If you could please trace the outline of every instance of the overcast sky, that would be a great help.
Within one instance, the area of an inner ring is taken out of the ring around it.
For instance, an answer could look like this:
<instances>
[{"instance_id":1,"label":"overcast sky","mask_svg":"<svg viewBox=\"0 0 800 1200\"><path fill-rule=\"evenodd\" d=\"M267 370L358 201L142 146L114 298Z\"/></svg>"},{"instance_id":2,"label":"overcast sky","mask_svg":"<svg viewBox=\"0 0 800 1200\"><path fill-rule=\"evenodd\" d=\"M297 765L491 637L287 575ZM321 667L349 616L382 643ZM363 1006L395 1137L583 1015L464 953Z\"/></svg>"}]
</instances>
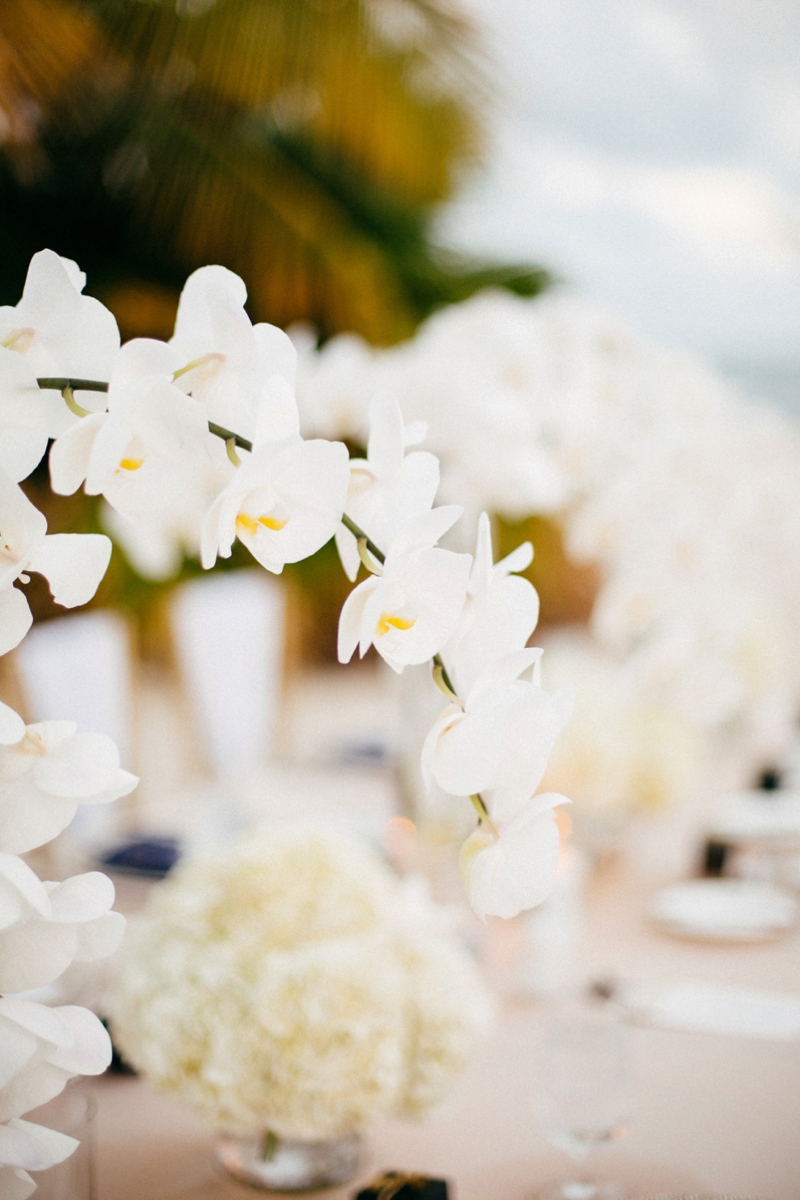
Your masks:
<instances>
[{"instance_id":1,"label":"overcast sky","mask_svg":"<svg viewBox=\"0 0 800 1200\"><path fill-rule=\"evenodd\" d=\"M586 295L609 304L638 327L665 342L700 351L800 410L800 0L467 0L488 26L504 98L493 121L493 147L486 175L470 184L441 222L442 237L471 250L544 263Z\"/></svg>"}]
</instances>

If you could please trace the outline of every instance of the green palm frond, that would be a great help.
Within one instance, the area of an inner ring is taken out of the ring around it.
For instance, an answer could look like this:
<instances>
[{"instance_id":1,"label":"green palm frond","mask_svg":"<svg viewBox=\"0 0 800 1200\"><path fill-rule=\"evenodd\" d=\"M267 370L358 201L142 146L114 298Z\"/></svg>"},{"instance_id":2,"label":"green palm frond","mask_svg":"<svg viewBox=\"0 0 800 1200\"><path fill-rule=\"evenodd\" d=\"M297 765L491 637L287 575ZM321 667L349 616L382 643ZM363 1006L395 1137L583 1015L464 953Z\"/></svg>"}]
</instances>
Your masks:
<instances>
[{"instance_id":1,"label":"green palm frond","mask_svg":"<svg viewBox=\"0 0 800 1200\"><path fill-rule=\"evenodd\" d=\"M462 173L478 160L483 134L479 115L490 99L477 31L447 0L90 0L5 0L0 7L0 104L9 125L0 148L0 207L12 249L0 267L2 298L15 299L29 254L45 243L81 261L98 293L116 310L126 333L168 333L181 279L204 262L219 261L240 273L249 284L251 316L281 324L309 319L325 334L351 328L380 343L405 337L431 309L493 282L531 293L543 285L543 273L446 259L432 249L426 232L431 206L448 196Z\"/></svg>"}]
</instances>

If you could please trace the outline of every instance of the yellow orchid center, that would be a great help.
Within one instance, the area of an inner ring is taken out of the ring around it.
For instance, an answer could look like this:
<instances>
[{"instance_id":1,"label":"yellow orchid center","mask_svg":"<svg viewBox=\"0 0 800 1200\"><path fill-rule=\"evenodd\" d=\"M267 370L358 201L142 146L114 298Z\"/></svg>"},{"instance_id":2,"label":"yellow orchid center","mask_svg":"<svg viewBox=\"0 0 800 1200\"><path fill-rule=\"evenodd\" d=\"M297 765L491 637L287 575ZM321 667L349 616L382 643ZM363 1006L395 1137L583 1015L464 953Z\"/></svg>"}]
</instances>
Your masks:
<instances>
[{"instance_id":1,"label":"yellow orchid center","mask_svg":"<svg viewBox=\"0 0 800 1200\"><path fill-rule=\"evenodd\" d=\"M382 613L376 626L378 635L382 636L389 632L392 628L403 631L407 630L413 627L416 622L416 618L406 618L386 613Z\"/></svg>"},{"instance_id":2,"label":"yellow orchid center","mask_svg":"<svg viewBox=\"0 0 800 1200\"><path fill-rule=\"evenodd\" d=\"M256 534L260 525L273 531L281 531L288 523L288 519L282 520L265 514L256 518L244 513L239 513L236 520L237 532L240 534L244 532L252 536Z\"/></svg>"},{"instance_id":3,"label":"yellow orchid center","mask_svg":"<svg viewBox=\"0 0 800 1200\"><path fill-rule=\"evenodd\" d=\"M120 460L119 467L120 469L128 471L136 471L142 466L145 460L142 458L125 457Z\"/></svg>"},{"instance_id":4,"label":"yellow orchid center","mask_svg":"<svg viewBox=\"0 0 800 1200\"><path fill-rule=\"evenodd\" d=\"M21 328L11 332L1 343L3 347L14 350L20 353L25 353L29 347L35 335L35 330L32 328Z\"/></svg>"}]
</instances>

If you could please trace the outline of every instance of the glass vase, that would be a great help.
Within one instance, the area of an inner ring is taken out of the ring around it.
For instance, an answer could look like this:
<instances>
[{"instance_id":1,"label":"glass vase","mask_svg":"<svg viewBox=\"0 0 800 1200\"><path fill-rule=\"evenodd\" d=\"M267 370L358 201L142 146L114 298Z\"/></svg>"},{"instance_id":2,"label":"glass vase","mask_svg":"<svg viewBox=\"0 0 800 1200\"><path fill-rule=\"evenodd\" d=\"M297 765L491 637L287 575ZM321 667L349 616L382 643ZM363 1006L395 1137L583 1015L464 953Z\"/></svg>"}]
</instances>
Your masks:
<instances>
[{"instance_id":1,"label":"glass vase","mask_svg":"<svg viewBox=\"0 0 800 1200\"><path fill-rule=\"evenodd\" d=\"M361 1154L361 1140L355 1132L331 1139L309 1140L281 1138L268 1131L260 1136L246 1137L222 1136L218 1142L216 1152L217 1160L227 1173L240 1182L267 1191L295 1192L333 1186L351 1180L358 1172Z\"/></svg>"},{"instance_id":2,"label":"glass vase","mask_svg":"<svg viewBox=\"0 0 800 1200\"><path fill-rule=\"evenodd\" d=\"M59 1095L39 1108L25 1114L25 1120L48 1127L78 1140L79 1145L72 1155L49 1169L30 1173L37 1185L36 1200L96 1200L93 1160L92 1132L97 1106L94 1097L79 1088L69 1087Z\"/></svg>"}]
</instances>

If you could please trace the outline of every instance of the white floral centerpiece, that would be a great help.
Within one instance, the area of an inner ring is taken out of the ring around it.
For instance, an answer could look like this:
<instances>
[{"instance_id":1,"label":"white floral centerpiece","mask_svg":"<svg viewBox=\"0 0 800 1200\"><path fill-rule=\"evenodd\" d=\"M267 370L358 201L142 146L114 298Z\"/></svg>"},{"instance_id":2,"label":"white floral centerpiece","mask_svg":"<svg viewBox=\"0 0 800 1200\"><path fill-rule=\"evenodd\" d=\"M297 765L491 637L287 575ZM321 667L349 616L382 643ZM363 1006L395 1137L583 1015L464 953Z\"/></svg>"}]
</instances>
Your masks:
<instances>
[{"instance_id":1,"label":"white floral centerpiece","mask_svg":"<svg viewBox=\"0 0 800 1200\"><path fill-rule=\"evenodd\" d=\"M158 1088L181 1099L212 1127L238 1135L273 1134L283 1139L315 1140L342 1136L384 1117L419 1117L443 1100L452 1087L491 1019L491 999L469 955L443 925L441 912L402 881L360 843L333 832L284 828L230 845L217 853L181 863L158 889L130 935L112 1012L115 1038L127 1059Z\"/></svg>"},{"instance_id":2,"label":"white floral centerpiece","mask_svg":"<svg viewBox=\"0 0 800 1200\"><path fill-rule=\"evenodd\" d=\"M703 768L724 787L747 786L764 766L780 760L794 743L800 702L800 521L800 434L796 421L762 404L749 403L700 360L652 343L613 315L559 289L533 300L490 291L436 312L406 343L374 349L355 335L339 335L319 346L302 328L293 334L300 350L298 398L304 435L346 438L362 444L368 435L371 399L378 390L396 396L407 421L428 423L427 447L440 458L442 501L463 504L469 516L485 509L513 524L536 514L559 525L567 556L575 565L593 564L598 586L587 628L594 644L574 648L572 673L544 671L545 678L571 682L578 692L578 721L595 742L607 708L594 685L604 662L631 702L611 697L606 746L618 739L622 706L659 713L657 741L667 741L667 724L674 723L682 759L687 740L693 740ZM570 792L577 771L553 770L545 779L579 803L627 814L638 804L629 767L608 763L606 750L598 760L583 752L581 787ZM673 801L685 796L685 771L659 776ZM561 766L580 738L575 725L558 755ZM613 772L620 784L613 799L608 789Z\"/></svg>"},{"instance_id":3,"label":"white floral centerpiece","mask_svg":"<svg viewBox=\"0 0 800 1200\"><path fill-rule=\"evenodd\" d=\"M460 857L465 890L478 916L511 916L544 900L555 880L559 835L552 811L567 798L537 791L556 735L568 717L569 696L542 689L539 650L526 648L538 618L538 599L531 583L514 575L531 559L529 543L495 565L486 516L478 524L475 556L438 546L463 513L457 505L434 507L440 464L428 451L405 452L426 434L420 421L406 427L397 401L377 394L370 403L367 458L352 461L343 442L302 436L295 392L297 353L284 331L248 319L244 281L218 265L194 271L183 290L173 340L135 339L122 347L113 315L83 291L87 279L76 264L47 249L33 255L20 304L0 308L0 655L16 648L33 622L24 591L32 571L47 578L55 601L71 608L92 598L108 564L111 546L105 535L47 534L47 522L19 486L48 454L51 486L56 493L100 495L152 562L169 562L176 541L210 569L238 540L274 575L317 551L334 536L351 580L362 566L368 574L343 605L339 630L339 659L374 648L395 672L430 661L434 681L449 701L425 743L425 776L474 808L477 824ZM84 1010L53 1010L22 991L54 982L72 961L89 961L112 951L121 936L123 920L110 912L114 886L99 872L43 883L19 856L58 835L81 803L103 803L128 793L137 781L121 769L114 745L61 721L26 727L18 713L0 706L0 918L0 1003L11 1034L0 1045L0 1183L12 1200L24 1200L36 1187L28 1173L65 1158L76 1146L20 1119L80 1071L100 1071L111 1056L109 1040L98 1020ZM365 1096L355 1085L321 1101L319 1111L282 1109L285 1128L318 1128L326 1112L340 1125L382 1112L423 1110L439 1093L466 1028L445 1000L470 973L434 932L390 931L388 895L359 943L354 931L271 949L273 1034L285 1042L285 1070L298 1069L290 1048L301 1043L292 996L302 996L301 1014L328 1026L340 1002L343 1038L363 1034L379 1055ZM234 902L216 960L199 953L197 979L233 1004L213 1026L230 1047L242 1015L237 954L243 940L263 936ZM349 1000L405 1032L379 1041L345 1011ZM224 1053L206 1079L223 1095L238 1060ZM247 1102L224 1116L234 1127L256 1120ZM416 1012L418 1044L409 1052L408 1014ZM376 868L352 860L352 872L374 880ZM182 960L163 955L151 969L170 971ZM359 965L357 946L371 946L372 961ZM278 1094L304 1096L287 1077ZM213 1090L194 1099L214 1111ZM386 965L385 979L375 981L378 956ZM346 1063L362 1080L359 1055ZM356 1001L360 979L367 999Z\"/></svg>"}]
</instances>

